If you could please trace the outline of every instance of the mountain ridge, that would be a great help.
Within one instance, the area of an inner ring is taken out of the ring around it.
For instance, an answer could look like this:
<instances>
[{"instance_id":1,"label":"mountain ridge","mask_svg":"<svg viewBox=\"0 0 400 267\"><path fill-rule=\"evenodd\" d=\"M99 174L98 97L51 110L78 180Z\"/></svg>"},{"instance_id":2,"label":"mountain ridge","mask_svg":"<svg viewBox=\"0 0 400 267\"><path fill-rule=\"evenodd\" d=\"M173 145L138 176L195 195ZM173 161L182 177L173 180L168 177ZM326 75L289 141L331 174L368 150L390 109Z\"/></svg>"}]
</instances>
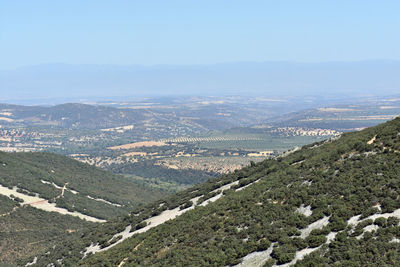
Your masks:
<instances>
[{"instance_id":1,"label":"mountain ridge","mask_svg":"<svg viewBox=\"0 0 400 267\"><path fill-rule=\"evenodd\" d=\"M67 97L73 94L77 97L89 97L110 96L110 87L113 91L112 96L178 95L185 95L200 91L204 94L223 95L229 93L261 94L270 95L275 93L281 95L294 95L319 93L321 88L332 94L347 94L350 87L354 94L363 94L379 92L389 94L399 85L400 61L392 61L378 60L363 62L337 62L315 63L288 62L234 63L191 66L125 66L103 65L76 65L62 64L33 66L0 72L0 82L4 91L3 98L30 98L47 97L50 91L53 97Z\"/></svg>"},{"instance_id":2,"label":"mountain ridge","mask_svg":"<svg viewBox=\"0 0 400 267\"><path fill-rule=\"evenodd\" d=\"M38 257L38 263L47 264L65 249L76 256L64 258L65 262L74 265L90 266L127 264L125 266L148 265L158 266L175 265L196 266L250 264L249 259L256 260L256 266L284 266L295 263L299 266L309 266L316 263L324 265L334 264L361 266L370 265L374 266L393 265L400 262L398 240L400 236L399 168L400 156L400 117L389 122L357 132L345 133L340 137L305 146L284 156L254 164L236 172L194 187L168 199L158 201L144 209L133 211L131 215L112 225L108 224L108 230L99 236L99 232L88 233L81 244L87 248L97 244L107 247L120 238L127 225L140 229L147 226L142 222L179 207L183 210L192 208L176 218L165 222L142 233L135 234L110 249L84 258L74 253L78 248L71 244L52 250L50 255ZM200 204L209 199L216 199L204 206ZM222 185L229 185L227 189L221 192Z\"/></svg>"}]
</instances>

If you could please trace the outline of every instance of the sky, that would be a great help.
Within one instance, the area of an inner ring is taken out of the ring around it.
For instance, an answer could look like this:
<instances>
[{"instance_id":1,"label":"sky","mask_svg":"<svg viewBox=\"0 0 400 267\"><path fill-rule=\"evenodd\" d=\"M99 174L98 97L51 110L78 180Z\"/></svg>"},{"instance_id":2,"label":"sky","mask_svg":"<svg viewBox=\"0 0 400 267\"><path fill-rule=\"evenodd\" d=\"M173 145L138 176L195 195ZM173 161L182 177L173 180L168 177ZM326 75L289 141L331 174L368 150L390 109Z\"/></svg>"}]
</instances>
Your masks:
<instances>
[{"instance_id":1,"label":"sky","mask_svg":"<svg viewBox=\"0 0 400 267\"><path fill-rule=\"evenodd\" d=\"M2 0L0 6L0 70L9 70L24 66L49 63L138 65L188 65L239 62L291 61L304 62L347 61L372 60L377 59L400 60L400 0L333 0L329 1L313 0L281 0L277 1L237 0L148 0L144 1L126 0L66 0L62 1L46 0Z\"/></svg>"}]
</instances>

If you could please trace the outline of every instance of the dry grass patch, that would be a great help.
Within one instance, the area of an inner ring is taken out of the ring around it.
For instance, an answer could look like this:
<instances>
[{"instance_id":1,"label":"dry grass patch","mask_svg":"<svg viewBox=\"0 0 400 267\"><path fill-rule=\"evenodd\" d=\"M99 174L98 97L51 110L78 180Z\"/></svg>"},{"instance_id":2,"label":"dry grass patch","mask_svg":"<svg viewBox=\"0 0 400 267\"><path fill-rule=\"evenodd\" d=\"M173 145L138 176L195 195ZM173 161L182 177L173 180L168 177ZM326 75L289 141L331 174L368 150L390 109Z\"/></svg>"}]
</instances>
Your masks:
<instances>
[{"instance_id":1,"label":"dry grass patch","mask_svg":"<svg viewBox=\"0 0 400 267\"><path fill-rule=\"evenodd\" d=\"M167 144L167 143L160 141L144 141L142 142L137 142L123 145L110 147L107 149L116 150L125 150L137 148L142 147L162 146L168 145Z\"/></svg>"}]
</instances>

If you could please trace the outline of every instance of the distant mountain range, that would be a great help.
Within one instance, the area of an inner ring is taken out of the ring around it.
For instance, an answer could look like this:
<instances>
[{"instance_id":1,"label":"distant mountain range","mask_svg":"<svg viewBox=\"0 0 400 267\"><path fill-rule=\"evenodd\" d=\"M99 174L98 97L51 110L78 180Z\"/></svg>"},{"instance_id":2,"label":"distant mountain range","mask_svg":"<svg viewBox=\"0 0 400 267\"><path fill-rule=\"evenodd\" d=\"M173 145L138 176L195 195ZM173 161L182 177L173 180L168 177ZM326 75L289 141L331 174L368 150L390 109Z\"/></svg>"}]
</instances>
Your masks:
<instances>
[{"instance_id":1,"label":"distant mountain range","mask_svg":"<svg viewBox=\"0 0 400 267\"><path fill-rule=\"evenodd\" d=\"M256 63L252 62L208 65L180 66L161 65L157 66L81 65L55 64L47 64L17 68L13 70L0 70L0 101L11 100L57 98L74 98L70 101L76 101L81 98L94 99L110 98L117 99L136 98L140 96L163 95L230 95L234 94L271 96L272 95L335 95L339 94L348 95L385 95L398 92L400 85L400 61L361 61L355 62L298 63L292 62L270 62Z\"/></svg>"}]
</instances>

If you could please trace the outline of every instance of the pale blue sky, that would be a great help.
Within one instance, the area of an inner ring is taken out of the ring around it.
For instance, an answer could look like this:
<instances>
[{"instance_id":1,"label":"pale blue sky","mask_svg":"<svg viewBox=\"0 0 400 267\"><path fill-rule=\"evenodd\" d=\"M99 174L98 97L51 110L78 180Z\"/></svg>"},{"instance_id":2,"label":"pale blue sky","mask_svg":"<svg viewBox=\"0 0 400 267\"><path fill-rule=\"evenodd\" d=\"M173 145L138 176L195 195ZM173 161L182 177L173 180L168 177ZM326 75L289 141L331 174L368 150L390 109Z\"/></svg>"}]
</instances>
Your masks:
<instances>
[{"instance_id":1,"label":"pale blue sky","mask_svg":"<svg viewBox=\"0 0 400 267\"><path fill-rule=\"evenodd\" d=\"M280 0L268 1L244 0L240 1L230 0L146 0L140 1L104 0L68 0L62 1L46 0L2 0L0 6L0 69L10 69L21 66L55 62L78 64L203 64L245 61L297 61L308 62L383 59L400 60L400 0L376 0Z\"/></svg>"}]
</instances>

